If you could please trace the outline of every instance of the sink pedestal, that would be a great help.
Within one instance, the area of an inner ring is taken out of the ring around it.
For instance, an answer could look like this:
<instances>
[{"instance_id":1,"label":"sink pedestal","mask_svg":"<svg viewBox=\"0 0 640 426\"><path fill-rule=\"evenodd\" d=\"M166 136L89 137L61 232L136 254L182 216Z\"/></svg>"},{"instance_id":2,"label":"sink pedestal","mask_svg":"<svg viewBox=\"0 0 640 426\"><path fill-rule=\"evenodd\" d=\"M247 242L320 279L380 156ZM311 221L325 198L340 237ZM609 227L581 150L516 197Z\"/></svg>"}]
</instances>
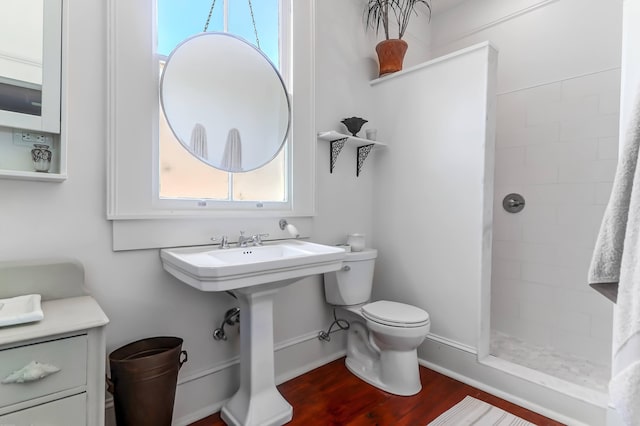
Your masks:
<instances>
[{"instance_id":1,"label":"sink pedestal","mask_svg":"<svg viewBox=\"0 0 640 426\"><path fill-rule=\"evenodd\" d=\"M273 426L285 424L292 419L293 410L290 404L284 399L275 386L273 322L273 299L279 288L291 284L296 279L278 282L254 287L243 288L233 291L238 298L241 311L240 332L240 388L221 410L221 418L229 425L264 426Z\"/></svg>"}]
</instances>

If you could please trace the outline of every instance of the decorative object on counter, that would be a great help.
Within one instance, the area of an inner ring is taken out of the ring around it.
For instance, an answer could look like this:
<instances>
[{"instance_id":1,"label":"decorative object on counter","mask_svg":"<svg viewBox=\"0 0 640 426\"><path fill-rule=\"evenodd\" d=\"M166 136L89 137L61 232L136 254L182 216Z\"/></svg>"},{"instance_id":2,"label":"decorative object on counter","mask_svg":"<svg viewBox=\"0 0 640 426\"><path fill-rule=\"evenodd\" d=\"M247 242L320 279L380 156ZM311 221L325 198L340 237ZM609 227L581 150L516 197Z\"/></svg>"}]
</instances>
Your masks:
<instances>
[{"instance_id":1,"label":"decorative object on counter","mask_svg":"<svg viewBox=\"0 0 640 426\"><path fill-rule=\"evenodd\" d=\"M366 139L374 141L378 140L377 139L377 130L375 129L367 129L365 133L366 135Z\"/></svg>"},{"instance_id":2,"label":"decorative object on counter","mask_svg":"<svg viewBox=\"0 0 640 426\"><path fill-rule=\"evenodd\" d=\"M13 372L2 380L2 384L23 383L40 380L52 374L59 372L61 369L51 364L36 362L38 361L32 361L20 369Z\"/></svg>"},{"instance_id":3,"label":"decorative object on counter","mask_svg":"<svg viewBox=\"0 0 640 426\"><path fill-rule=\"evenodd\" d=\"M349 234L347 240L347 244L351 247L351 251L355 252L359 252L365 249L365 234L353 233L354 234Z\"/></svg>"},{"instance_id":4,"label":"decorative object on counter","mask_svg":"<svg viewBox=\"0 0 640 426\"><path fill-rule=\"evenodd\" d=\"M0 299L0 327L38 321L42 320L44 316L41 306L41 294L29 294L31 295L26 295L8 298L4 299Z\"/></svg>"},{"instance_id":5,"label":"decorative object on counter","mask_svg":"<svg viewBox=\"0 0 640 426\"><path fill-rule=\"evenodd\" d=\"M359 117L349 117L351 118L346 118L341 121L345 126L350 133L355 137L357 137L357 134L361 129L364 124L369 121Z\"/></svg>"},{"instance_id":6,"label":"decorative object on counter","mask_svg":"<svg viewBox=\"0 0 640 426\"><path fill-rule=\"evenodd\" d=\"M50 168L52 156L52 152L48 149L49 147L48 145L40 144L34 144L34 148L31 150L31 154L35 171L38 172L48 172Z\"/></svg>"},{"instance_id":7,"label":"decorative object on counter","mask_svg":"<svg viewBox=\"0 0 640 426\"><path fill-rule=\"evenodd\" d=\"M375 29L377 35L382 25L385 36L385 40L381 41L376 47L380 66L379 71L379 76L396 72L402 70L404 56L409 45L402 39L408 26L409 20L411 16L418 13L416 8L420 3L427 8L430 20L431 14L431 6L429 0L369 0L365 11L367 27ZM397 39L390 38L389 25L389 16L395 17L398 31L398 35Z\"/></svg>"}]
</instances>

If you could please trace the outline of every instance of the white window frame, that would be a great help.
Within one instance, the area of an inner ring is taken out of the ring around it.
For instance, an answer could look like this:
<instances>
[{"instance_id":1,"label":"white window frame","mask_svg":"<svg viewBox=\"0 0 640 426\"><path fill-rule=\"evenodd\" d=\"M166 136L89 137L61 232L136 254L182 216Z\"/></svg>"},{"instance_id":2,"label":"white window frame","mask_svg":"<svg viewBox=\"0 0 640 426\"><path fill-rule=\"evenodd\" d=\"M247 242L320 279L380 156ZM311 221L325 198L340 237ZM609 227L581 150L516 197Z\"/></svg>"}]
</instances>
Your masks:
<instances>
[{"instance_id":1,"label":"white window frame","mask_svg":"<svg viewBox=\"0 0 640 426\"><path fill-rule=\"evenodd\" d=\"M278 217L308 217L314 215L316 207L315 184L315 156L316 144L314 98L314 30L315 0L290 0L292 11L281 15L292 16L290 43L282 49L291 48L292 63L288 67L292 71L289 90L292 95L292 123L290 141L290 203L275 203L258 207L254 201L251 209L230 207L213 209L199 207L195 201L192 208L166 208L155 201L158 196L156 185L158 138L158 84L157 59L155 49L155 0L108 0L107 27L108 60L107 69L107 218L113 222L113 249L120 250L204 244L210 243L211 235L231 233L238 229L264 231L265 224L277 223ZM233 202L238 205L248 202Z\"/></svg>"}]
</instances>

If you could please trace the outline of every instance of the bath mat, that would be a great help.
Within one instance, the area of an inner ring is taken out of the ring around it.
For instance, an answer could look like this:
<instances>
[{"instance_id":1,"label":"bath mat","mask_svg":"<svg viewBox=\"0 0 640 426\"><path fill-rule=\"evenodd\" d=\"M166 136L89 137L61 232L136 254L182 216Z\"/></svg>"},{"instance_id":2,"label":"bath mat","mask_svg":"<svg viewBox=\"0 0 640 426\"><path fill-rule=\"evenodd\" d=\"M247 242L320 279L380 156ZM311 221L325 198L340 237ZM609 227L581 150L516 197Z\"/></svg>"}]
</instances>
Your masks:
<instances>
[{"instance_id":1,"label":"bath mat","mask_svg":"<svg viewBox=\"0 0 640 426\"><path fill-rule=\"evenodd\" d=\"M469 425L478 426L537 426L501 409L479 400L470 396L466 396L463 400L442 414L426 426L465 426Z\"/></svg>"}]
</instances>

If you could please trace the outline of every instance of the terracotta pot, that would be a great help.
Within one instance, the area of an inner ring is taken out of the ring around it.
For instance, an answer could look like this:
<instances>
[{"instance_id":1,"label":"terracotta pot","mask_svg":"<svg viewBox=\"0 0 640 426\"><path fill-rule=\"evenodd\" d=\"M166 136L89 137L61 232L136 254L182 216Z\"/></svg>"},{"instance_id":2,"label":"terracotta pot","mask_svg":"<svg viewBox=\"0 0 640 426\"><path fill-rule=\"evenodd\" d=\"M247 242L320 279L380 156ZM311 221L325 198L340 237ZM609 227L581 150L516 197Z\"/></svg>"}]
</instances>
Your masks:
<instances>
[{"instance_id":1,"label":"terracotta pot","mask_svg":"<svg viewBox=\"0 0 640 426\"><path fill-rule=\"evenodd\" d=\"M378 56L380 67L379 77L384 75L402 70L403 60L408 47L408 45L404 40L396 39L388 39L390 40L385 40L377 44L376 49Z\"/></svg>"}]
</instances>

